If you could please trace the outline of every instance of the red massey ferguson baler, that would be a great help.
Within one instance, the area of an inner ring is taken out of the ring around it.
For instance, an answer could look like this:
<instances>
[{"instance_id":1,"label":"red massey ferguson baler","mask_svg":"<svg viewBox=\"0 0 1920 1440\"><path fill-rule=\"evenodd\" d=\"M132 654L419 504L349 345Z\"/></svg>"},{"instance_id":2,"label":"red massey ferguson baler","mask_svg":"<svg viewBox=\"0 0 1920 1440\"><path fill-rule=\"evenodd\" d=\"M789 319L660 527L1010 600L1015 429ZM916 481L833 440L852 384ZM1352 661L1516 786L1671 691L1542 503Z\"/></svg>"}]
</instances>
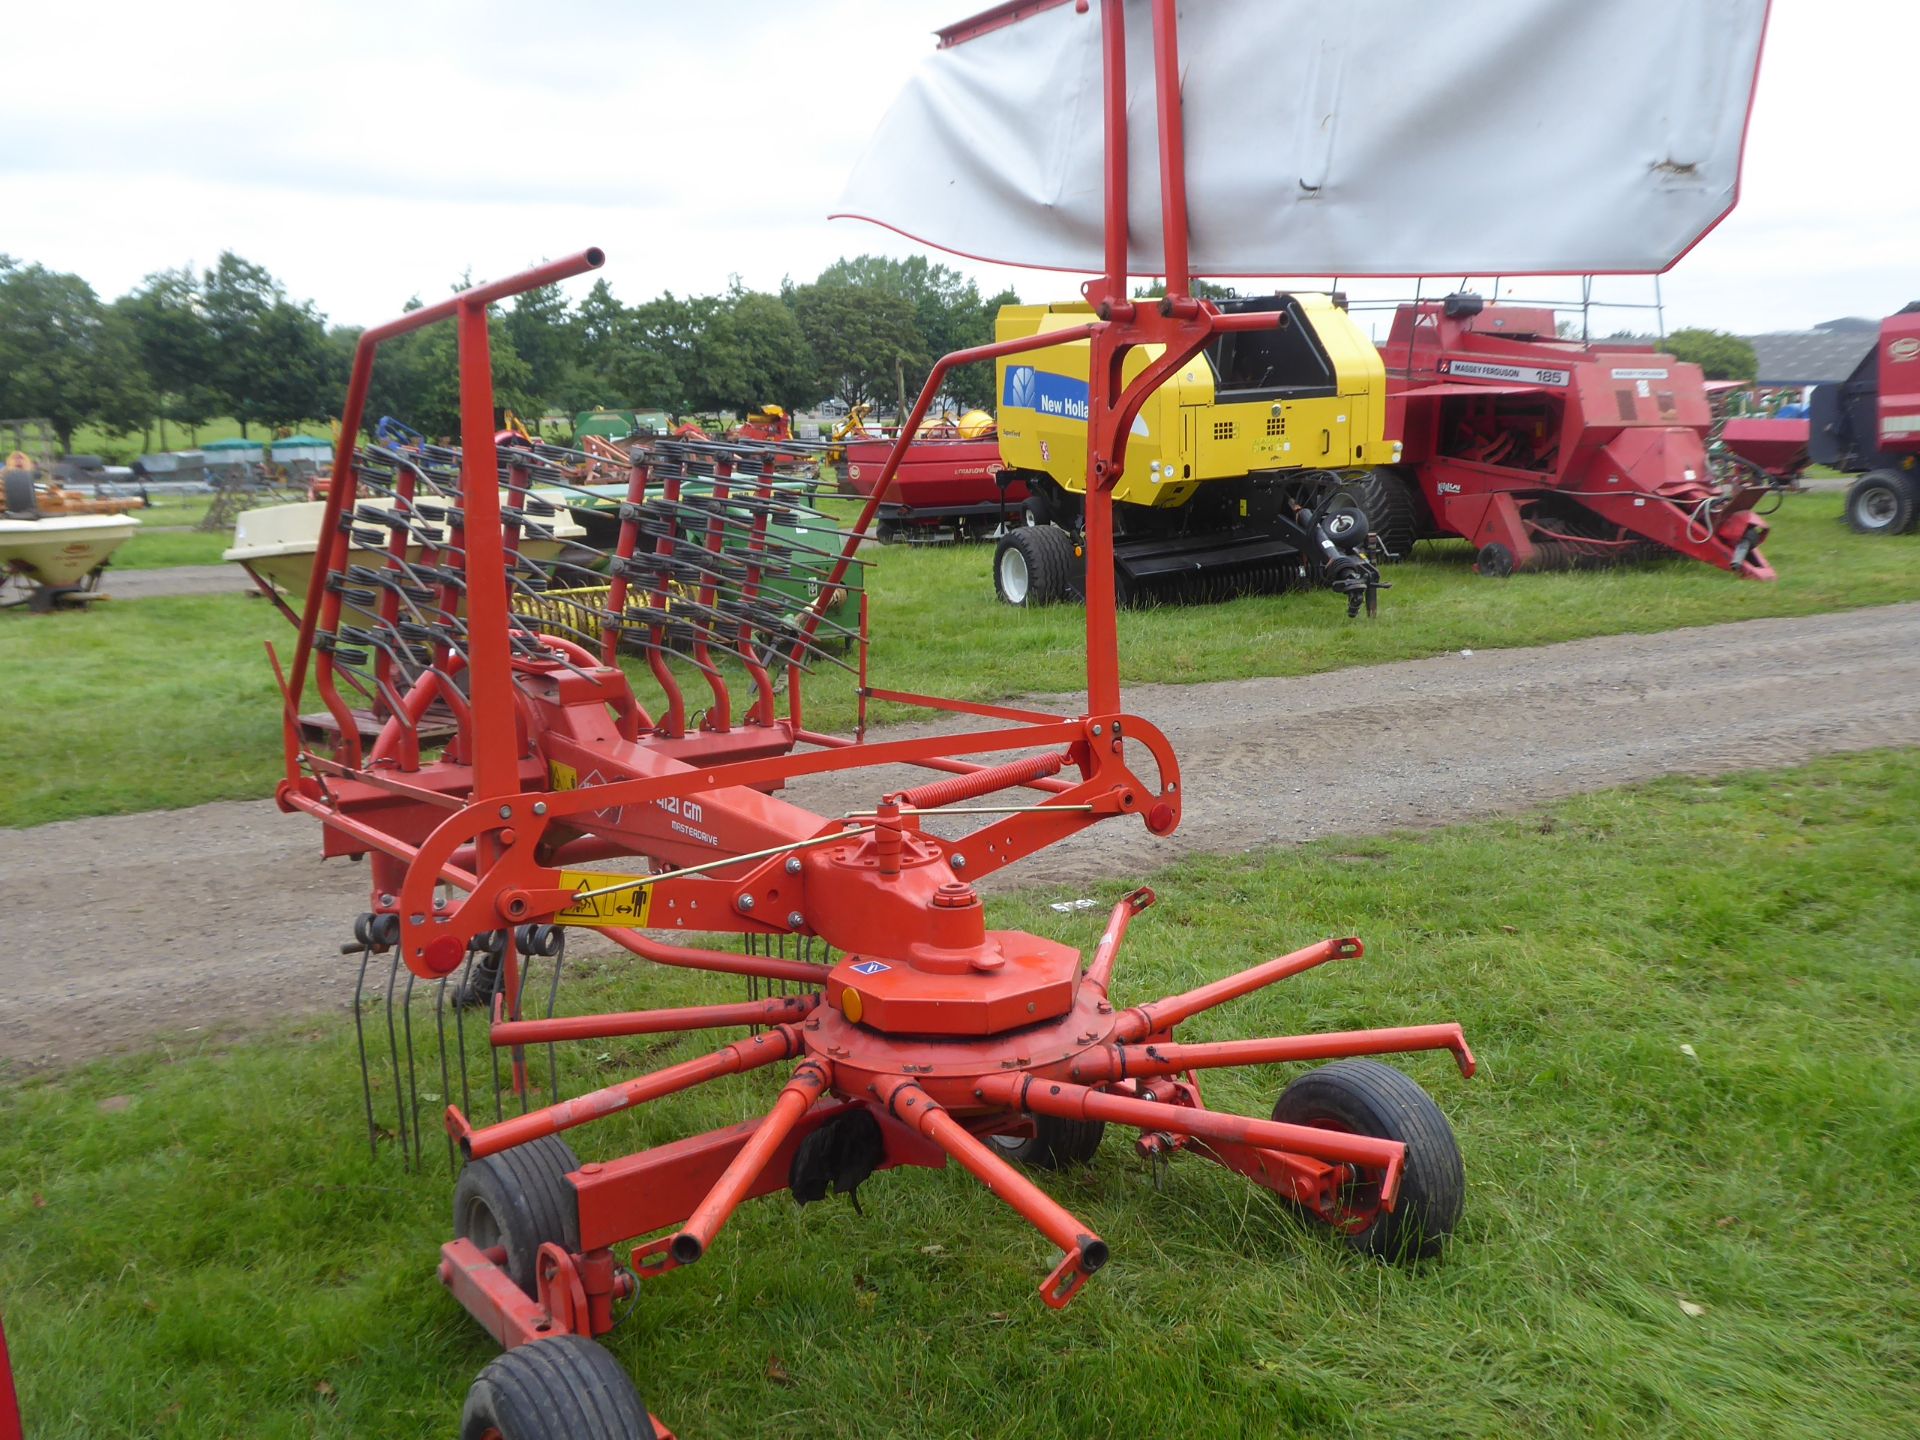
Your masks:
<instances>
[{"instance_id":1,"label":"red massey ferguson baler","mask_svg":"<svg viewBox=\"0 0 1920 1440\"><path fill-rule=\"evenodd\" d=\"M1384 351L1389 387L1388 433L1400 436L1411 494L1376 497L1376 529L1398 550L1414 537L1462 537L1475 543L1482 574L1610 562L1666 552L1688 555L1749 579L1775 578L1759 550L1769 528L1752 507L1768 492L1765 478L1739 466L1730 483L1716 476L1706 449L1713 422L1701 369L1647 348L1559 340L1552 309L1485 304L1474 294L1400 306Z\"/></svg>"}]
</instances>

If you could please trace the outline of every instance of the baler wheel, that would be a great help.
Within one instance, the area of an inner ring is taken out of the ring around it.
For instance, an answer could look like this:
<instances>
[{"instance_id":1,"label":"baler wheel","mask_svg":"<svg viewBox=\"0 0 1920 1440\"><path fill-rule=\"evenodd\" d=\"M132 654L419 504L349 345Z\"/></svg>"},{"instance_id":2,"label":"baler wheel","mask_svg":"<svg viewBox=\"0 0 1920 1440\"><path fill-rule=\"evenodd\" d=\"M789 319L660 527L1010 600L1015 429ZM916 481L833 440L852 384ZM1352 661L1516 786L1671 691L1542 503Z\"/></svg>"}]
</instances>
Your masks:
<instances>
[{"instance_id":1,"label":"baler wheel","mask_svg":"<svg viewBox=\"0 0 1920 1440\"><path fill-rule=\"evenodd\" d=\"M1106 1129L1105 1121L1083 1121L1035 1113L1032 1118L1033 1134L1023 1136L997 1135L991 1137L993 1145L1006 1158L1037 1169L1060 1170L1092 1162Z\"/></svg>"},{"instance_id":2,"label":"baler wheel","mask_svg":"<svg viewBox=\"0 0 1920 1440\"><path fill-rule=\"evenodd\" d=\"M564 1177L581 1166L576 1153L558 1136L545 1136L467 1163L461 1173L452 1199L455 1237L471 1240L482 1252L498 1245L506 1249L505 1271L510 1279L529 1296L537 1296L536 1261L541 1244L556 1243L569 1250L579 1249L577 1196Z\"/></svg>"},{"instance_id":3,"label":"baler wheel","mask_svg":"<svg viewBox=\"0 0 1920 1440\"><path fill-rule=\"evenodd\" d=\"M1911 530L1920 516L1920 480L1897 471L1884 469L1869 472L1853 484L1846 497L1845 510L1847 521L1854 531L1865 534L1901 534Z\"/></svg>"},{"instance_id":4,"label":"baler wheel","mask_svg":"<svg viewBox=\"0 0 1920 1440\"><path fill-rule=\"evenodd\" d=\"M583 1336L563 1335L516 1347L498 1356L480 1374L469 1391L462 1417L461 1440L657 1440L657 1431L630 1377L606 1348Z\"/></svg>"},{"instance_id":5,"label":"baler wheel","mask_svg":"<svg viewBox=\"0 0 1920 1440\"><path fill-rule=\"evenodd\" d=\"M1407 1147L1395 1208L1387 1212L1379 1204L1379 1175L1359 1174L1344 1190L1341 1203L1345 1215L1333 1221L1351 1248L1390 1260L1426 1259L1439 1252L1459 1220L1464 1200L1464 1167L1451 1127L1437 1105L1417 1083L1391 1066L1367 1058L1333 1062L1302 1075L1288 1085L1273 1108L1273 1120L1399 1141Z\"/></svg>"},{"instance_id":6,"label":"baler wheel","mask_svg":"<svg viewBox=\"0 0 1920 1440\"><path fill-rule=\"evenodd\" d=\"M1344 482L1328 509L1348 504L1364 513L1370 530L1376 535L1394 560L1408 560L1419 531L1419 514L1413 493L1405 477L1391 467L1376 467Z\"/></svg>"},{"instance_id":7,"label":"baler wheel","mask_svg":"<svg viewBox=\"0 0 1920 1440\"><path fill-rule=\"evenodd\" d=\"M1497 578L1506 578L1512 575L1515 567L1513 554L1509 548L1499 543L1491 543L1482 547L1477 556L1475 570L1479 575Z\"/></svg>"},{"instance_id":8,"label":"baler wheel","mask_svg":"<svg viewBox=\"0 0 1920 1440\"><path fill-rule=\"evenodd\" d=\"M1069 591L1074 560L1072 539L1065 531L1051 524L1010 529L997 543L994 559L995 590L1003 603L1023 607L1053 604L1063 599Z\"/></svg>"}]
</instances>

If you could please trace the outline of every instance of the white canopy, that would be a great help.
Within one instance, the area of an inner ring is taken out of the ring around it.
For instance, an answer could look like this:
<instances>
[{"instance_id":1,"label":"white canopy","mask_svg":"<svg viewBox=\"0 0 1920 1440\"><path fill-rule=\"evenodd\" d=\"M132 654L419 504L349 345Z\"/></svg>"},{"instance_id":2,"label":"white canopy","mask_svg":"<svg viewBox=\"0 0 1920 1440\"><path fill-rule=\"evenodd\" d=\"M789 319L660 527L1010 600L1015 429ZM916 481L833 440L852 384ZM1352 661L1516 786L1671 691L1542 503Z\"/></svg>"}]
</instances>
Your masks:
<instances>
[{"instance_id":1,"label":"white canopy","mask_svg":"<svg viewBox=\"0 0 1920 1440\"><path fill-rule=\"evenodd\" d=\"M1650 272L1666 269L1733 207L1768 0L1182 0L1179 22L1192 270L1201 275L1398 275ZM960 255L1012 264L1096 273L1103 268L1101 5L1061 4L940 48L909 81L853 175L835 216L867 219ZM1127 0L1131 273L1162 274L1151 27L1146 0Z\"/></svg>"}]
</instances>

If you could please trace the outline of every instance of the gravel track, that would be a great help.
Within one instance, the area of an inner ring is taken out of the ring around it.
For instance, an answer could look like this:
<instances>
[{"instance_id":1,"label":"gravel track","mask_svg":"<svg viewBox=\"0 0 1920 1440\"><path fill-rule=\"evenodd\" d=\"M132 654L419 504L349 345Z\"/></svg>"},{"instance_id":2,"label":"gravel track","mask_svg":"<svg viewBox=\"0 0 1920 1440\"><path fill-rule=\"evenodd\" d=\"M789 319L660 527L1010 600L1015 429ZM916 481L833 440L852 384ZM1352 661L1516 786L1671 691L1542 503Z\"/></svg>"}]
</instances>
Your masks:
<instances>
[{"instance_id":1,"label":"gravel track","mask_svg":"<svg viewBox=\"0 0 1920 1440\"><path fill-rule=\"evenodd\" d=\"M249 593L256 591L253 583L237 565L223 564L127 569L110 567L103 578L101 588L106 595L117 600Z\"/></svg>"},{"instance_id":2,"label":"gravel track","mask_svg":"<svg viewBox=\"0 0 1920 1440\"><path fill-rule=\"evenodd\" d=\"M1176 836L1157 841L1134 822L1110 822L1021 864L986 886L1081 886L1092 879L1144 874L1186 853L1242 851L1328 836L1448 823L1665 774L1707 774L1791 763L1819 754L1914 743L1920 732L1920 603L1812 617L1769 620L1412 661L1305 677L1131 689L1125 707L1165 729L1181 760L1187 819ZM0 1067L66 1065L199 1027L199 1035L342 1006L352 977L336 955L353 916L366 905L364 866L320 860L313 822L254 800L0 832L0 913L10 918L11 943L0 951ZM788 797L830 814L868 805L888 783L868 772L799 781ZM919 726L887 730L887 738L927 732Z\"/></svg>"}]
</instances>

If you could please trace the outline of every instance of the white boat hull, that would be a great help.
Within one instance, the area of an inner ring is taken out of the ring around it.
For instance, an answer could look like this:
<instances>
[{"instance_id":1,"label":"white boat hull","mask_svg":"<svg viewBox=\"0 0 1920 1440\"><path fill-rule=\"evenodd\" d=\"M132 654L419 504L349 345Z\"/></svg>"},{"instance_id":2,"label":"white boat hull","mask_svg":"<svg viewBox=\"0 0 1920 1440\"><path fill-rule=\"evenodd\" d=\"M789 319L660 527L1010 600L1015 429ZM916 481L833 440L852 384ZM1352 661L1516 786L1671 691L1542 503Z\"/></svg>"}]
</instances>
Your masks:
<instances>
[{"instance_id":1,"label":"white boat hull","mask_svg":"<svg viewBox=\"0 0 1920 1440\"><path fill-rule=\"evenodd\" d=\"M128 515L49 515L36 519L0 519L0 572L26 579L48 589L61 589L77 585L101 566L139 529L140 520Z\"/></svg>"},{"instance_id":2,"label":"white boat hull","mask_svg":"<svg viewBox=\"0 0 1920 1440\"><path fill-rule=\"evenodd\" d=\"M233 545L223 553L223 559L240 565L258 580L266 582L285 595L295 610L303 604L311 579L318 534L326 506L324 500L262 507L243 512L237 517ZM552 538L523 536L519 550L530 559L545 562L555 560L568 545L583 538L586 530L557 502L537 518ZM354 546L349 553L349 563L384 569L388 554ZM351 603L343 605L343 618L350 624L368 625L373 619ZM412 544L407 553L408 560L417 563L422 557L423 547ZM427 526L432 533L440 527Z\"/></svg>"}]
</instances>

